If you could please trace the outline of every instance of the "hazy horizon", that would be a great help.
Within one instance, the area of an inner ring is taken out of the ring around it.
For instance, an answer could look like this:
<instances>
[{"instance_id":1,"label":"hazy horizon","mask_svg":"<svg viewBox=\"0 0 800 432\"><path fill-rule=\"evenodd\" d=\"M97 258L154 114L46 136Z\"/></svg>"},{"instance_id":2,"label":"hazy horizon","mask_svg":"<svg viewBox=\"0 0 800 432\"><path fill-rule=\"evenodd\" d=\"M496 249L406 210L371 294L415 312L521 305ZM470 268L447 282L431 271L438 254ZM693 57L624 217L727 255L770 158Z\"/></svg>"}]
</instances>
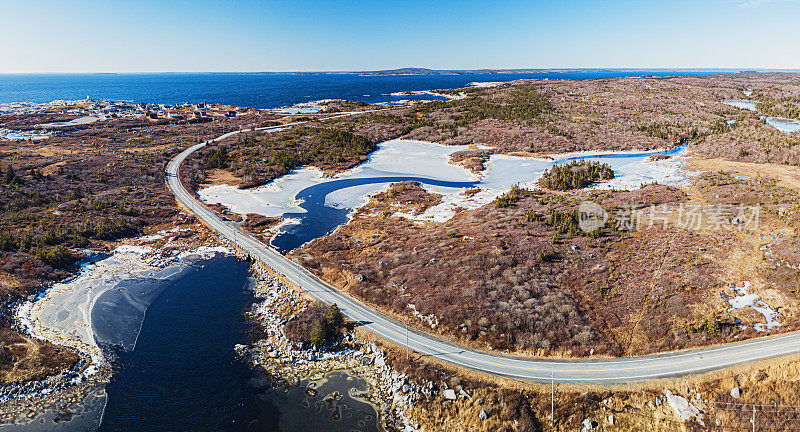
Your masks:
<instances>
[{"instance_id":1,"label":"hazy horizon","mask_svg":"<svg viewBox=\"0 0 800 432\"><path fill-rule=\"evenodd\" d=\"M0 75L105 75L190 74L239 74L243 75L252 74L343 74L380 73L406 69L422 69L437 73L445 74L451 72L467 74L496 73L517 73L521 71L540 72L573 71L589 71L593 70L618 71L667 72L671 71L690 72L723 72L796 73L800 72L800 68L772 68L750 67L726 68L710 67L706 68L700 67L585 67L519 68L492 68L470 69L460 68L434 69L422 67L398 67L389 69L318 70L291 70L261 71L257 70L245 71L210 70L206 71L139 71L131 72L127 71L113 72L88 71L80 72L0 72Z\"/></svg>"},{"instance_id":2,"label":"hazy horizon","mask_svg":"<svg viewBox=\"0 0 800 432\"><path fill-rule=\"evenodd\" d=\"M600 3L578 0L553 3L538 1L509 1L489 6L476 0L429 2L419 0L381 2L267 1L245 0L236 3L201 0L195 2L177 1L102 2L94 0L77 0L66 5L55 0L5 3L0 28L0 36L6 42L0 46L0 73L316 72L374 71L420 65L433 69L800 69L800 57L792 55L800 49L800 26L795 25L800 6L798 0L716 0L645 3L621 0Z\"/></svg>"}]
</instances>

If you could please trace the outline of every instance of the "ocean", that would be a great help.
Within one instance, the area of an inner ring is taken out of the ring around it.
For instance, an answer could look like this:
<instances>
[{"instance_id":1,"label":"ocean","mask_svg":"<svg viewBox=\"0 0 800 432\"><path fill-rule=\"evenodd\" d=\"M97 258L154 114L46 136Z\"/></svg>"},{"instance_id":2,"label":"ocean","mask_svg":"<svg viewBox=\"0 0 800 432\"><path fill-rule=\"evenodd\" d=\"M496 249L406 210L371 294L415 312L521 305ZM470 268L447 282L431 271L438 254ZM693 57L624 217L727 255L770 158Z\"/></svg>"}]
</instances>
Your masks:
<instances>
[{"instance_id":1,"label":"ocean","mask_svg":"<svg viewBox=\"0 0 800 432\"><path fill-rule=\"evenodd\" d=\"M88 97L93 99L171 104L188 103L217 103L264 109L281 107L324 99L342 99L372 103L409 99L432 98L426 95L414 97L388 95L393 92L459 88L466 87L472 82L509 81L526 78L575 80L635 76L682 76L718 73L713 71L589 70L571 71L546 71L534 73L494 73L439 75L374 75L315 73L309 74L271 73L164 73L140 74L0 74L0 103L15 102L30 102L43 103L55 100L76 100Z\"/></svg>"}]
</instances>

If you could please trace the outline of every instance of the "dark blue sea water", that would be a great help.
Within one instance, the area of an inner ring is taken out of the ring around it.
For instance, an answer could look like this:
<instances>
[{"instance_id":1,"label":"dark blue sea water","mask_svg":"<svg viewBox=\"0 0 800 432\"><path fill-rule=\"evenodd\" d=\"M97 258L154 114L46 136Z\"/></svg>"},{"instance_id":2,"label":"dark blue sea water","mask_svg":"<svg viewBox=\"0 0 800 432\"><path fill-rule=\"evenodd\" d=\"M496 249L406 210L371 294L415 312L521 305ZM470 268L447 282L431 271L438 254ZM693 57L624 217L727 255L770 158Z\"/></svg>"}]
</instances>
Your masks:
<instances>
[{"instance_id":1,"label":"dark blue sea water","mask_svg":"<svg viewBox=\"0 0 800 432\"><path fill-rule=\"evenodd\" d=\"M370 102L389 102L401 99L412 99L408 96L392 97L388 93L403 91L462 88L476 81L508 81L525 78L574 79L587 79L646 75L651 76L696 75L710 73L706 72L627 70L586 70L560 72L442 75L363 76L355 74L257 74L201 73L123 74L16 74L0 75L0 102L49 102L55 100L74 100L89 97L94 99L175 104L187 102L222 103L257 108L275 108L299 103L331 98Z\"/></svg>"}]
</instances>

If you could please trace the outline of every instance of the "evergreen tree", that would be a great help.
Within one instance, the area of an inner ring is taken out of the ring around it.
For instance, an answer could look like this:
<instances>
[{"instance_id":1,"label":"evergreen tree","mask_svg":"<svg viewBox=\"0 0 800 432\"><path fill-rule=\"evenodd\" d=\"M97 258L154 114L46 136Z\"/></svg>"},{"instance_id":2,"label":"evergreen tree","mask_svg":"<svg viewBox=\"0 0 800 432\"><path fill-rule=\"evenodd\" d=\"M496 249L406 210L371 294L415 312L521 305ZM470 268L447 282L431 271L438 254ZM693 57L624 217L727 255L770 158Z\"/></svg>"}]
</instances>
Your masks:
<instances>
[{"instance_id":1,"label":"evergreen tree","mask_svg":"<svg viewBox=\"0 0 800 432\"><path fill-rule=\"evenodd\" d=\"M343 322L343 317L338 305L334 303L335 304L330 305L325 316L325 320L330 329L336 329L340 328Z\"/></svg>"},{"instance_id":2,"label":"evergreen tree","mask_svg":"<svg viewBox=\"0 0 800 432\"><path fill-rule=\"evenodd\" d=\"M10 165L9 165L5 174L4 179L5 183L13 183L17 180L17 176L13 169L14 168Z\"/></svg>"},{"instance_id":3,"label":"evergreen tree","mask_svg":"<svg viewBox=\"0 0 800 432\"><path fill-rule=\"evenodd\" d=\"M326 331L322 321L316 321L310 331L309 336L309 342L313 345L317 347L321 346L325 343L326 339Z\"/></svg>"}]
</instances>

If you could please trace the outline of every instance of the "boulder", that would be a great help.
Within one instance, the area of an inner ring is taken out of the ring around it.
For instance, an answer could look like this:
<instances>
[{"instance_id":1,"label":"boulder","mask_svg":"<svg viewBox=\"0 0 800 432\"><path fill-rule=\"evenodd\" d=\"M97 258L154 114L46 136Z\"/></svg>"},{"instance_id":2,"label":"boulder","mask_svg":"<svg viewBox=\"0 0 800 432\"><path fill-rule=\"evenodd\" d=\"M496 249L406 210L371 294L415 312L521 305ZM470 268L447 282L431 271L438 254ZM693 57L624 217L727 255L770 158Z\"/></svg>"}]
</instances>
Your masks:
<instances>
[{"instance_id":1,"label":"boulder","mask_svg":"<svg viewBox=\"0 0 800 432\"><path fill-rule=\"evenodd\" d=\"M733 398L738 399L741 395L741 391L739 387L737 386L738 387L733 387L730 392L730 394Z\"/></svg>"},{"instance_id":2,"label":"boulder","mask_svg":"<svg viewBox=\"0 0 800 432\"><path fill-rule=\"evenodd\" d=\"M598 425L595 422L587 418L582 423L582 427L581 432L585 432L593 429Z\"/></svg>"},{"instance_id":3,"label":"boulder","mask_svg":"<svg viewBox=\"0 0 800 432\"><path fill-rule=\"evenodd\" d=\"M244 356L247 350L247 346L241 344L238 344L234 345L234 350L238 356Z\"/></svg>"},{"instance_id":4,"label":"boulder","mask_svg":"<svg viewBox=\"0 0 800 432\"><path fill-rule=\"evenodd\" d=\"M488 415L485 410L485 409L482 408L479 413L479 416L480 420L484 421L488 419Z\"/></svg>"},{"instance_id":5,"label":"boulder","mask_svg":"<svg viewBox=\"0 0 800 432\"><path fill-rule=\"evenodd\" d=\"M455 400L457 399L455 391L452 389L447 389L443 391L443 397L448 400Z\"/></svg>"},{"instance_id":6,"label":"boulder","mask_svg":"<svg viewBox=\"0 0 800 432\"><path fill-rule=\"evenodd\" d=\"M698 407L693 405L685 398L674 394L670 391L666 390L665 395L667 402L673 409L678 417L686 421L695 421L702 426L706 426L703 420L703 410Z\"/></svg>"}]
</instances>

